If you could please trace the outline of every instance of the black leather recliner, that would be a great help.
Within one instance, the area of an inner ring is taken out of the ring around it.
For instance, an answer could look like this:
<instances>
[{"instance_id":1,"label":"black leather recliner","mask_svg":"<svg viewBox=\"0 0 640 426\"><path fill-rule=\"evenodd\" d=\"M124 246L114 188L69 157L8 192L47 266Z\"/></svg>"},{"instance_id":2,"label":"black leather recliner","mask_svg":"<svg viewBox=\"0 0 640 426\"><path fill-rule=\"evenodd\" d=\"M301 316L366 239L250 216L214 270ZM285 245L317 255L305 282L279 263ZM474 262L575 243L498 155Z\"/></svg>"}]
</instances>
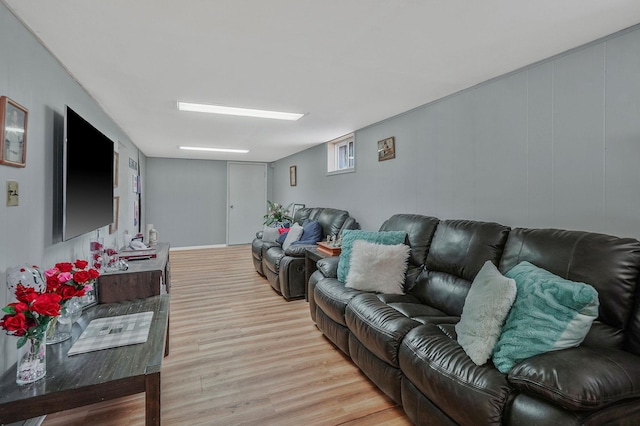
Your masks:
<instances>
[{"instance_id":1,"label":"black leather recliner","mask_svg":"<svg viewBox=\"0 0 640 426\"><path fill-rule=\"evenodd\" d=\"M339 348L382 390L401 405L414 424L463 425L503 424L507 425L558 424L569 425L640 424L640 241L589 232L546 229L509 228L495 223L428 218L417 216L397 215L388 220L402 225L385 230L406 230L413 257L422 259L422 266L409 269L407 280L410 288L405 295L390 295L358 291L346 287L336 279L337 257L320 260L309 282L311 315L320 330ZM588 283L599 292L599 315L580 347L545 353L525 359L506 374L499 373L491 361L481 366L474 364L458 343L455 328L473 279L485 260L492 260L503 274L520 262L528 261L565 279ZM425 228L425 220L435 220L435 233L423 232L420 243L416 244L416 230Z\"/></svg>"},{"instance_id":2,"label":"black leather recliner","mask_svg":"<svg viewBox=\"0 0 640 426\"><path fill-rule=\"evenodd\" d=\"M304 298L306 293L305 270L305 250L310 246L305 244L293 244L285 251L279 243L268 242L262 241L262 232L258 232L252 243L252 258L256 271L266 277L273 289L288 300ZM330 208L317 208L303 208L297 211L294 217L294 223L302 224L306 219L318 221L322 229L322 238L333 235L340 235L344 229L359 229L359 223L350 216L348 211Z\"/></svg>"}]
</instances>

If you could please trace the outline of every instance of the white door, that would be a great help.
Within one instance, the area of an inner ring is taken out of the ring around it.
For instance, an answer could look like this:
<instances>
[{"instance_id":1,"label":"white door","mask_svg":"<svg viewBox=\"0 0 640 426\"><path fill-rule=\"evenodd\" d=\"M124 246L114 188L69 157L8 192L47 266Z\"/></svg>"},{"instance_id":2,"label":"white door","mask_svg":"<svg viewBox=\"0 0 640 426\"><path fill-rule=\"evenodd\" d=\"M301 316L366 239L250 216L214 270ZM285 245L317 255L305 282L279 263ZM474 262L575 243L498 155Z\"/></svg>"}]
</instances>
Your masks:
<instances>
[{"instance_id":1,"label":"white door","mask_svg":"<svg viewBox=\"0 0 640 426\"><path fill-rule=\"evenodd\" d=\"M227 245L249 244L255 237L256 232L263 228L263 217L266 212L267 198L267 165L263 163L240 163L228 162L227 236Z\"/></svg>"}]
</instances>

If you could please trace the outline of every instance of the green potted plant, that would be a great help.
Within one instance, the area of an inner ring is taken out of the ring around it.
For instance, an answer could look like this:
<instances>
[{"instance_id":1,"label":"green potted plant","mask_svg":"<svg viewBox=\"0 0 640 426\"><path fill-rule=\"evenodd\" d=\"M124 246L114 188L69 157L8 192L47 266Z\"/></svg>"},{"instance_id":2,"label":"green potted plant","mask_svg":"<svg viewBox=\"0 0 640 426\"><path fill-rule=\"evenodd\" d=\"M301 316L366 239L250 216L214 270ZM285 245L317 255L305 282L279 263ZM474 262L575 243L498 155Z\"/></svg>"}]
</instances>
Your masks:
<instances>
[{"instance_id":1,"label":"green potted plant","mask_svg":"<svg viewBox=\"0 0 640 426\"><path fill-rule=\"evenodd\" d=\"M289 215L292 204L289 204L286 208L280 204L268 201L268 213L264 215L264 225L268 226L279 227L285 227L284 225L293 221L293 218Z\"/></svg>"}]
</instances>

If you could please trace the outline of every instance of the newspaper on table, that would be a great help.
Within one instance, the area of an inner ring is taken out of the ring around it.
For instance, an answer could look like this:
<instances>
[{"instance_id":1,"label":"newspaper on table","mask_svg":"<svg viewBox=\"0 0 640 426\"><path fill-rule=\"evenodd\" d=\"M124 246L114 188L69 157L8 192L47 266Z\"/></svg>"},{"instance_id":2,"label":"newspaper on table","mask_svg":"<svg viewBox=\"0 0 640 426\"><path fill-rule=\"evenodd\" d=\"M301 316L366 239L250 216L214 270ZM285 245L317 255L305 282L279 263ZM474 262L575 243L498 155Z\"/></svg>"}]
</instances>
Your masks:
<instances>
[{"instance_id":1,"label":"newspaper on table","mask_svg":"<svg viewBox=\"0 0 640 426\"><path fill-rule=\"evenodd\" d=\"M101 318L97 318L91 321L78 339L69 350L68 355L72 355L106 349L142 343L147 341L153 315L152 311L119 316Z\"/></svg>"}]
</instances>

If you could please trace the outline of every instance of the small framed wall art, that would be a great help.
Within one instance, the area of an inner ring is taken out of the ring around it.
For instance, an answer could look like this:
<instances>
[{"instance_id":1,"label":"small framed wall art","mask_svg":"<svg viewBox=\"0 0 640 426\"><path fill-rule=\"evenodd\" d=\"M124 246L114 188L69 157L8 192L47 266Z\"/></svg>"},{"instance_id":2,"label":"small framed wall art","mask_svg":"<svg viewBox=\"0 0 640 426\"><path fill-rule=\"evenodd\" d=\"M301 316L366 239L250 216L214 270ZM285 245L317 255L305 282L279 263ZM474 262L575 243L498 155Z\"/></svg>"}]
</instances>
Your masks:
<instances>
[{"instance_id":1,"label":"small framed wall art","mask_svg":"<svg viewBox=\"0 0 640 426\"><path fill-rule=\"evenodd\" d=\"M2 133L2 137L0 141L0 164L16 167L25 167L26 163L27 132L28 114L28 110L4 95L0 99L0 130Z\"/></svg>"},{"instance_id":2,"label":"small framed wall art","mask_svg":"<svg viewBox=\"0 0 640 426\"><path fill-rule=\"evenodd\" d=\"M297 166L290 166L290 186L297 186Z\"/></svg>"},{"instance_id":3,"label":"small framed wall art","mask_svg":"<svg viewBox=\"0 0 640 426\"><path fill-rule=\"evenodd\" d=\"M117 196L113 198L113 218L114 222L109 225L109 234L112 234L116 232L118 228L119 222L119 210L120 198L121 197Z\"/></svg>"},{"instance_id":4,"label":"small framed wall art","mask_svg":"<svg viewBox=\"0 0 640 426\"><path fill-rule=\"evenodd\" d=\"M293 204L292 209L291 215L292 217L295 216L296 212L301 209L305 207L305 204Z\"/></svg>"},{"instance_id":5,"label":"small framed wall art","mask_svg":"<svg viewBox=\"0 0 640 426\"><path fill-rule=\"evenodd\" d=\"M113 188L117 188L119 184L119 153L115 151L114 152L114 160L113 169L114 167L113 174Z\"/></svg>"},{"instance_id":6,"label":"small framed wall art","mask_svg":"<svg viewBox=\"0 0 640 426\"><path fill-rule=\"evenodd\" d=\"M378 160L383 161L395 158L395 137L390 137L385 139L378 141Z\"/></svg>"}]
</instances>

